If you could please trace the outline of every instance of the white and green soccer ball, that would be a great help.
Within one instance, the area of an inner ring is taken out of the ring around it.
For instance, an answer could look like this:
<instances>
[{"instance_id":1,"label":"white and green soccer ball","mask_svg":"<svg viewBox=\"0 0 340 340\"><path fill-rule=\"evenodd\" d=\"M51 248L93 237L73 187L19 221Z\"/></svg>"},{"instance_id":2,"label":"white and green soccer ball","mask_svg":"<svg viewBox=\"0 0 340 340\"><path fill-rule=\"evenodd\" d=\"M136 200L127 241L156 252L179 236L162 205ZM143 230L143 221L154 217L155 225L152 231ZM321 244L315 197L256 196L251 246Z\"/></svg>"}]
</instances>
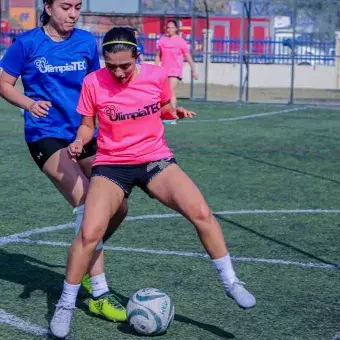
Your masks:
<instances>
[{"instance_id":1,"label":"white and green soccer ball","mask_svg":"<svg viewBox=\"0 0 340 340\"><path fill-rule=\"evenodd\" d=\"M145 288L137 291L129 300L127 307L127 315L129 326L137 333L145 335L159 335L165 333L173 321L174 315L174 307L170 297L164 291L154 288Z\"/></svg>"}]
</instances>

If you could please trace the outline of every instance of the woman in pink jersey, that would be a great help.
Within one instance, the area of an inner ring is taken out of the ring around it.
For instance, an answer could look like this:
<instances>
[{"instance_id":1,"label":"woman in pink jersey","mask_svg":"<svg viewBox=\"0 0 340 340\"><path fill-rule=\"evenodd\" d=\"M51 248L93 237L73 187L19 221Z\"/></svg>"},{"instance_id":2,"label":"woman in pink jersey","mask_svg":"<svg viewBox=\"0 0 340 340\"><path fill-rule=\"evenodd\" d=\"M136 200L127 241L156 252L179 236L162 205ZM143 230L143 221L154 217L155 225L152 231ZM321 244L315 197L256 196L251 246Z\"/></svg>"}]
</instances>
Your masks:
<instances>
[{"instance_id":1,"label":"woman in pink jersey","mask_svg":"<svg viewBox=\"0 0 340 340\"><path fill-rule=\"evenodd\" d=\"M255 305L255 297L245 289L242 282L236 277L221 229L198 188L177 164L165 140L162 119L173 119L192 118L194 113L179 107L174 109L170 103L171 91L165 70L158 66L147 64L138 65L136 61L138 57L136 40L132 31L125 28L115 27L106 34L103 41L103 51L106 67L90 74L84 80L77 111L82 115L82 122L75 141L69 145L69 153L71 157L76 157L93 136L96 120L99 126L98 140L98 149L92 172L90 186L85 205L85 214L81 229L71 246L63 292L50 325L53 335L68 334L74 306L81 280L97 244L106 231L110 218L114 215L124 199L128 197L135 186L139 187L152 197L186 217L195 227L202 243L212 260L220 276L227 295L236 301L241 308L249 308ZM74 288L72 295L67 292L68 285Z\"/></svg>"},{"instance_id":2,"label":"woman in pink jersey","mask_svg":"<svg viewBox=\"0 0 340 340\"><path fill-rule=\"evenodd\" d=\"M182 78L183 65L185 57L189 64L191 68L194 79L198 79L198 75L195 69L195 65L190 52L189 47L186 41L181 37L177 34L178 28L178 23L174 20L169 20L166 25L166 35L162 36L159 41L157 46L155 62L156 65L162 65L167 72L168 77L171 88L173 92L173 95L171 99L171 103L174 108L177 104L177 100L175 91L177 87L179 82Z\"/></svg>"}]
</instances>

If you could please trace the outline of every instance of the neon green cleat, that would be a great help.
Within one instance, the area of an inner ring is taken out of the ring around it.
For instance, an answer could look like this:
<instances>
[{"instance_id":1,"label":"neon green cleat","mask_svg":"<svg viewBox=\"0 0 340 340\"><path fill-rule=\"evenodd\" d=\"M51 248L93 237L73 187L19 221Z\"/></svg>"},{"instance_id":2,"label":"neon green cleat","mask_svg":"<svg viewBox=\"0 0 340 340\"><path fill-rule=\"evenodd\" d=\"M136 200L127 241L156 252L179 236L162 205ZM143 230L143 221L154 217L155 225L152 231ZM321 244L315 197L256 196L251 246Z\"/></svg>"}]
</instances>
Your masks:
<instances>
[{"instance_id":1,"label":"neon green cleat","mask_svg":"<svg viewBox=\"0 0 340 340\"><path fill-rule=\"evenodd\" d=\"M108 292L99 297L95 299L91 298L89 302L89 310L94 314L115 322L125 322L127 319L126 310L114 294Z\"/></svg>"},{"instance_id":2,"label":"neon green cleat","mask_svg":"<svg viewBox=\"0 0 340 340\"><path fill-rule=\"evenodd\" d=\"M91 285L90 276L87 272L83 277L81 283L81 284L84 289L88 294L92 294L92 289Z\"/></svg>"}]
</instances>

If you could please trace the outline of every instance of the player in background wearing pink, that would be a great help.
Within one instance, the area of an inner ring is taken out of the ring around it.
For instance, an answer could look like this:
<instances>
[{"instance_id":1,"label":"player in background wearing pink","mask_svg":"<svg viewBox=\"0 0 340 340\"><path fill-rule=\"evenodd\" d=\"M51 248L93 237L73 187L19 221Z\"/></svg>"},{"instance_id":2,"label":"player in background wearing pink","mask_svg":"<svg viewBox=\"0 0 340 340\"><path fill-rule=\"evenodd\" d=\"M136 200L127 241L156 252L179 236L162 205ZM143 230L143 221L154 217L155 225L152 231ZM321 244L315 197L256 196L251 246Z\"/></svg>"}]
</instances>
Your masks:
<instances>
[{"instance_id":1,"label":"player in background wearing pink","mask_svg":"<svg viewBox=\"0 0 340 340\"><path fill-rule=\"evenodd\" d=\"M50 324L51 331L57 337L65 337L69 332L72 315L81 281L97 244L106 231L110 218L114 215L124 199L129 196L134 186L138 186L149 195L168 207L180 213L193 224L203 245L210 256L220 276L227 295L236 301L241 308L249 308L255 305L255 297L244 288L244 283L238 280L234 271L221 228L196 185L177 164L165 140L162 118L173 119L191 118L196 114L180 107L174 108L170 102L171 91L165 70L158 66L146 64L137 65L137 42L132 30L120 27L115 27L105 34L103 41L103 51L106 67L92 73L85 77L77 110L82 116L82 121L75 140L68 147L70 157L76 157L91 139L95 130L96 120L99 126L98 137L98 149L93 167L89 191L86 198L84 218L80 232L73 242L69 254L66 278L62 294Z\"/></svg>"},{"instance_id":2,"label":"player in background wearing pink","mask_svg":"<svg viewBox=\"0 0 340 340\"><path fill-rule=\"evenodd\" d=\"M184 58L185 57L191 68L193 77L198 80L198 75L196 71L194 62L192 56L191 56L189 47L187 43L182 37L177 34L178 30L178 23L174 20L169 20L166 25L166 34L161 37L157 45L155 63L157 65L161 65L165 68L173 94L171 101L172 106L175 108L177 105L176 89L179 83L182 78ZM168 123L177 123L174 119L173 121L168 121Z\"/></svg>"}]
</instances>

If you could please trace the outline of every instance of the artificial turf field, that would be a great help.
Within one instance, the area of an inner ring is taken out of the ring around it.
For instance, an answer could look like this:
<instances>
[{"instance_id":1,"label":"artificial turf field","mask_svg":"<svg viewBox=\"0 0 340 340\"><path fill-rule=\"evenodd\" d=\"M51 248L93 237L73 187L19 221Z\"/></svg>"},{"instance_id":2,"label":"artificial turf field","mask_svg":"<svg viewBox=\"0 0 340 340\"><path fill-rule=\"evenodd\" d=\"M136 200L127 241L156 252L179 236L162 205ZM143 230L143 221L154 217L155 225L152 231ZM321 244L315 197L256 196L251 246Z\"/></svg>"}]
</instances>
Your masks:
<instances>
[{"instance_id":1,"label":"artificial turf field","mask_svg":"<svg viewBox=\"0 0 340 340\"><path fill-rule=\"evenodd\" d=\"M207 258L192 226L183 218L177 216L136 188L129 200L129 218L106 245L106 274L112 290L125 301L137 290L144 287L156 287L164 290L172 297L175 307L175 319L169 331L159 339L168 340L209 340L214 339L267 340L282 339L331 340L340 338L340 254L339 250L340 182L340 110L328 108L255 105L244 106L225 104L182 101L181 104L197 112L194 122L181 122L174 126L166 126L167 141L174 151L179 164L197 183L221 223L239 278L247 283L247 287L257 298L256 308L244 311L225 296L218 277ZM74 218L70 207L32 161L23 138L23 122L19 110L0 100L0 188L0 339L36 339L47 338L48 323L58 298L64 277L68 246L74 237L71 223ZM91 316L87 309L87 295L81 293L74 319L70 340L114 339L121 340L144 338L132 333L126 325L113 323Z\"/></svg>"}]
</instances>

